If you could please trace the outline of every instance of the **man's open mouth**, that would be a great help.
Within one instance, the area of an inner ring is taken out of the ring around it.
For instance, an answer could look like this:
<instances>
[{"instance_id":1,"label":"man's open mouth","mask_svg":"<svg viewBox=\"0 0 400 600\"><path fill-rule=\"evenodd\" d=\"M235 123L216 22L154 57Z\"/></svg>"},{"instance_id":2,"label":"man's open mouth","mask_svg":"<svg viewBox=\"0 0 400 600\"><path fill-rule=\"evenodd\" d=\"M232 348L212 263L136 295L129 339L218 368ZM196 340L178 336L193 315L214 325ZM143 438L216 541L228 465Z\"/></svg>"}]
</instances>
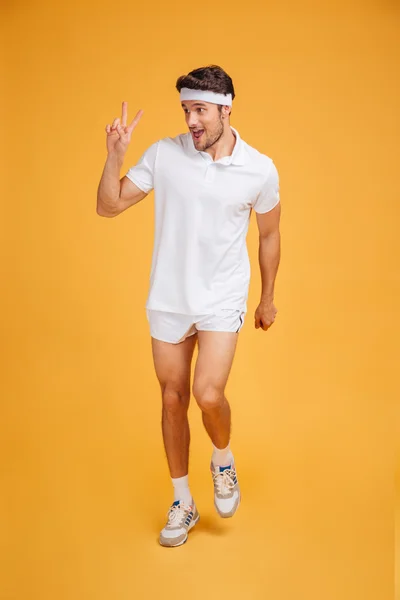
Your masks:
<instances>
[{"instance_id":1,"label":"man's open mouth","mask_svg":"<svg viewBox=\"0 0 400 600\"><path fill-rule=\"evenodd\" d=\"M196 140L200 139L200 138L204 132L204 130L200 130L196 131L192 130L192 134L193 136Z\"/></svg>"}]
</instances>

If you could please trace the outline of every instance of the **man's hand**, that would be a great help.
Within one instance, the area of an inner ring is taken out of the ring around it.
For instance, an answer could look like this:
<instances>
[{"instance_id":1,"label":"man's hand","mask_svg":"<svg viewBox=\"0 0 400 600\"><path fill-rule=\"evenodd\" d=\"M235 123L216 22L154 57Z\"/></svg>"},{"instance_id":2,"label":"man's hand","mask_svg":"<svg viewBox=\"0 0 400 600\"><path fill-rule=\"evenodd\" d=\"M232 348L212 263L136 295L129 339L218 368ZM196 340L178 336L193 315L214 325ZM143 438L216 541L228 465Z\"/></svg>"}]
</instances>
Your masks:
<instances>
[{"instance_id":1,"label":"man's hand","mask_svg":"<svg viewBox=\"0 0 400 600\"><path fill-rule=\"evenodd\" d=\"M122 103L122 118L115 118L112 124L107 124L105 129L107 134L106 142L108 154L114 152L123 160L126 152L130 143L133 130L135 129L141 118L144 111L140 109L129 126L127 126L128 104L126 101Z\"/></svg>"},{"instance_id":2,"label":"man's hand","mask_svg":"<svg viewBox=\"0 0 400 600\"><path fill-rule=\"evenodd\" d=\"M255 312L255 328L257 329L261 327L265 332L272 325L275 320L275 317L277 313L277 310L272 301L261 301Z\"/></svg>"}]
</instances>

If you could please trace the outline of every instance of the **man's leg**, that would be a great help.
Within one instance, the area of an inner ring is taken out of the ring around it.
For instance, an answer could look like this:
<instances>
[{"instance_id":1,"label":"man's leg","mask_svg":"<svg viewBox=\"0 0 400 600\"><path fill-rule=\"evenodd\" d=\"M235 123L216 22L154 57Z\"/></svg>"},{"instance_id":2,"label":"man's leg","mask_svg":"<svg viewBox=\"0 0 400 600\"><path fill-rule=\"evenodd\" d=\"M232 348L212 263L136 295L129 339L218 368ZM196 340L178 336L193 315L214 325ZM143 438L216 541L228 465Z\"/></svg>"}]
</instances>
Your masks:
<instances>
[{"instance_id":1,"label":"man's leg","mask_svg":"<svg viewBox=\"0 0 400 600\"><path fill-rule=\"evenodd\" d=\"M203 423L214 445L221 449L228 445L230 438L231 412L229 404L225 396L225 389L234 358L238 337L238 333L213 331L198 331L199 355L196 363L193 386L193 393L202 412Z\"/></svg>"},{"instance_id":2,"label":"man's leg","mask_svg":"<svg viewBox=\"0 0 400 600\"><path fill-rule=\"evenodd\" d=\"M172 478L179 478L188 474L188 464L190 433L187 413L190 400L190 385L191 363L196 342L197 333L178 344L172 344L152 338L152 348L155 371L160 384L162 396L162 430L165 449L170 472Z\"/></svg>"},{"instance_id":3,"label":"man's leg","mask_svg":"<svg viewBox=\"0 0 400 600\"><path fill-rule=\"evenodd\" d=\"M191 363L197 336L196 333L177 345L152 338L152 347L155 370L159 381L162 393L162 423L163 439L174 490L174 501L168 513L168 520L160 535L159 541L162 546L180 546L187 540L188 533L199 520L198 512L189 489L188 476L188 466L190 434L187 412L190 400L190 385Z\"/></svg>"},{"instance_id":4,"label":"man's leg","mask_svg":"<svg viewBox=\"0 0 400 600\"><path fill-rule=\"evenodd\" d=\"M233 362L238 338L238 334L231 332L209 331L199 331L199 354L195 370L193 389L193 393L202 412L203 423L210 437L214 447L214 451L210 465L214 484L214 502L216 509L220 516L225 518L234 516L240 502L240 492L234 460L230 447L231 412L229 404L225 396L225 388Z\"/></svg>"}]
</instances>

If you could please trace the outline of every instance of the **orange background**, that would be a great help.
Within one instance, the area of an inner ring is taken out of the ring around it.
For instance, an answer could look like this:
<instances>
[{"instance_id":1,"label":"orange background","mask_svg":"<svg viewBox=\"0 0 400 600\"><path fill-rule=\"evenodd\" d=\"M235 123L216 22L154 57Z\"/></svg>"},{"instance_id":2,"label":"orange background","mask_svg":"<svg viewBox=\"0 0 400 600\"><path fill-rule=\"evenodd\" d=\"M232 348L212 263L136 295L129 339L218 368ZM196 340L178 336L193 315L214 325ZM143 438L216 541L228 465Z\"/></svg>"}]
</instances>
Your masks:
<instances>
[{"instance_id":1,"label":"orange background","mask_svg":"<svg viewBox=\"0 0 400 600\"><path fill-rule=\"evenodd\" d=\"M0 566L2 600L122 600L163 598L273 600L384 600L394 598L394 451L397 381L399 318L398 218L399 62L399 4L393 1L197 3L58 3L33 1L2 3L1 36L5 55L1 158L3 170L1 234L2 277ZM253 315L260 293L255 215L248 236L252 273L248 312L227 391L233 413L233 446L244 498L236 518L225 523L214 512L208 467L211 449L195 402L190 409L192 432L190 484L203 519L182 548L167 551L156 544L172 494L161 438L159 389L153 369L145 307L153 238L153 195L113 220L96 215L96 192L106 156L104 126L119 114L122 100L127 100L131 119L140 107L145 111L131 145L121 176L154 140L187 131L174 84L178 76L208 63L220 64L233 78L236 91L231 122L246 142L273 158L280 172L282 208L282 258L276 285L277 321L268 333L253 328Z\"/></svg>"}]
</instances>

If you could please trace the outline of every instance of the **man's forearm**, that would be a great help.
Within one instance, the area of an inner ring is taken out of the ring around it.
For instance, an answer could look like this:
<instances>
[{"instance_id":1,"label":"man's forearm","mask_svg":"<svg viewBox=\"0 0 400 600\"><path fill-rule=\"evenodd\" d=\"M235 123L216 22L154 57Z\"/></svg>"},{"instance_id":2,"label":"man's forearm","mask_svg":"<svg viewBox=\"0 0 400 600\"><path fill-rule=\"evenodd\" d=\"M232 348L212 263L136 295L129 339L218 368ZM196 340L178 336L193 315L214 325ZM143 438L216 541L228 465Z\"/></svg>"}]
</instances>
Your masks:
<instances>
[{"instance_id":1,"label":"man's forearm","mask_svg":"<svg viewBox=\"0 0 400 600\"><path fill-rule=\"evenodd\" d=\"M97 213L111 213L115 210L120 194L120 173L123 163L123 159L115 153L109 153L107 158L99 185L97 195Z\"/></svg>"},{"instance_id":2,"label":"man's forearm","mask_svg":"<svg viewBox=\"0 0 400 600\"><path fill-rule=\"evenodd\" d=\"M280 232L276 231L266 236L259 238L259 261L262 285L261 298L261 302L272 302L274 297L274 288L275 280L280 260Z\"/></svg>"}]
</instances>

